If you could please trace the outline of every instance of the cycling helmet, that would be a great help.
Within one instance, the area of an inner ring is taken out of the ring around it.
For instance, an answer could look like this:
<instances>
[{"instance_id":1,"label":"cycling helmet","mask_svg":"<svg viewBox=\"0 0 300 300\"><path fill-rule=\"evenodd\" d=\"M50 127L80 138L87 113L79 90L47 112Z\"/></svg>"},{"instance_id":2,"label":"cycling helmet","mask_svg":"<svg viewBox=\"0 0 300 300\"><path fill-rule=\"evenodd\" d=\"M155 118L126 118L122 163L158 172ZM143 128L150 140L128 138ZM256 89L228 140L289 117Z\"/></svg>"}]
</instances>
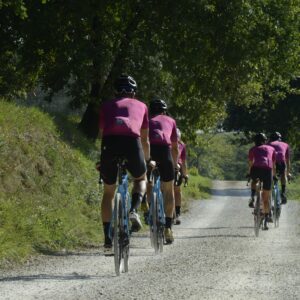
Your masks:
<instances>
[{"instance_id":1,"label":"cycling helmet","mask_svg":"<svg viewBox=\"0 0 300 300\"><path fill-rule=\"evenodd\" d=\"M254 141L256 145L261 145L265 143L266 143L267 139L266 135L263 133L259 133L254 136Z\"/></svg>"},{"instance_id":2,"label":"cycling helmet","mask_svg":"<svg viewBox=\"0 0 300 300\"><path fill-rule=\"evenodd\" d=\"M133 77L126 75L122 75L118 78L117 78L114 85L117 92L118 93L129 93L136 92L137 88L137 84Z\"/></svg>"},{"instance_id":3,"label":"cycling helmet","mask_svg":"<svg viewBox=\"0 0 300 300\"><path fill-rule=\"evenodd\" d=\"M270 140L273 141L280 140L282 136L281 135L279 132L273 132L270 136Z\"/></svg>"},{"instance_id":4,"label":"cycling helmet","mask_svg":"<svg viewBox=\"0 0 300 300\"><path fill-rule=\"evenodd\" d=\"M152 101L151 100L149 107L150 114L158 114L166 111L168 107L165 101L160 99L156 99Z\"/></svg>"}]
</instances>

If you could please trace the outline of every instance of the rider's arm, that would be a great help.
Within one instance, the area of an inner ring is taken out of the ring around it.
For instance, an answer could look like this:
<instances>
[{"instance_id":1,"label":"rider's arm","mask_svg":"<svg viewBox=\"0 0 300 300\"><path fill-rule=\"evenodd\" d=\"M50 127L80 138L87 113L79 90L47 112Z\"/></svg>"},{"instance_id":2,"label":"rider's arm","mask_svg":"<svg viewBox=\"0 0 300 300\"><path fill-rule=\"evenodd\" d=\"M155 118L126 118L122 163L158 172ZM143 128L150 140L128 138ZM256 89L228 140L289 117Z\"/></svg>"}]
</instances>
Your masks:
<instances>
[{"instance_id":1,"label":"rider's arm","mask_svg":"<svg viewBox=\"0 0 300 300\"><path fill-rule=\"evenodd\" d=\"M187 176L188 175L187 172L187 165L186 161L183 161L182 164L181 168L182 166L182 170L183 176Z\"/></svg>"},{"instance_id":2,"label":"rider's arm","mask_svg":"<svg viewBox=\"0 0 300 300\"><path fill-rule=\"evenodd\" d=\"M290 172L290 153L289 148L288 146L286 153L286 159L287 173L288 175Z\"/></svg>"},{"instance_id":3,"label":"rider's arm","mask_svg":"<svg viewBox=\"0 0 300 300\"><path fill-rule=\"evenodd\" d=\"M178 145L177 140L176 142L172 142L171 145L171 152L174 164L175 167L176 165L178 160L178 156L179 152L178 149Z\"/></svg>"},{"instance_id":4,"label":"rider's arm","mask_svg":"<svg viewBox=\"0 0 300 300\"><path fill-rule=\"evenodd\" d=\"M150 158L150 146L148 134L149 134L149 130L147 129L141 129L141 141L145 158L145 159L147 162Z\"/></svg>"}]
</instances>

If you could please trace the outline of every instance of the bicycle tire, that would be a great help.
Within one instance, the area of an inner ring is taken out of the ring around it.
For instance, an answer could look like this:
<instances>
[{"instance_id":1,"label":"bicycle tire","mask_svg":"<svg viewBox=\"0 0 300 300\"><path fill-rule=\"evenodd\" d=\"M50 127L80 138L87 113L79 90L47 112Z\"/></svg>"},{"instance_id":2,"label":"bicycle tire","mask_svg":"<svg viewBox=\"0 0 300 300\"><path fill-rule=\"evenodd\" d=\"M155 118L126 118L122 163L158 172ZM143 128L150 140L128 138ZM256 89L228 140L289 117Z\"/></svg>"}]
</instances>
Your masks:
<instances>
[{"instance_id":1,"label":"bicycle tire","mask_svg":"<svg viewBox=\"0 0 300 300\"><path fill-rule=\"evenodd\" d=\"M155 253L158 253L159 248L158 241L158 216L157 211L158 213L157 196L157 195L154 191L151 195L151 203L150 207L151 211L151 219L152 217L151 224L151 229L152 245L155 251Z\"/></svg>"},{"instance_id":2,"label":"bicycle tire","mask_svg":"<svg viewBox=\"0 0 300 300\"><path fill-rule=\"evenodd\" d=\"M256 237L260 236L259 235L259 231L262 224L262 221L260 209L260 203L261 201L260 196L260 192L258 192L256 196L256 200L254 210L254 232Z\"/></svg>"},{"instance_id":3,"label":"bicycle tire","mask_svg":"<svg viewBox=\"0 0 300 300\"><path fill-rule=\"evenodd\" d=\"M278 186L274 186L273 192L274 196L273 198L274 200L274 209L273 213L274 217L274 224L275 228L279 227L280 208L279 199L279 195Z\"/></svg>"},{"instance_id":4,"label":"bicycle tire","mask_svg":"<svg viewBox=\"0 0 300 300\"><path fill-rule=\"evenodd\" d=\"M129 240L130 236L129 231L128 225L129 227L129 214L128 216L129 209L128 211L129 205L130 197L128 193L126 194L126 198L123 204L123 223L122 225L123 231L127 236L128 241L127 241L126 245L124 245L122 249L124 262L124 272L127 273L129 269L129 259L130 253Z\"/></svg>"},{"instance_id":5,"label":"bicycle tire","mask_svg":"<svg viewBox=\"0 0 300 300\"><path fill-rule=\"evenodd\" d=\"M114 206L114 217L113 215L114 221L114 234L113 238L114 248L114 254L115 272L117 276L119 276L122 268L122 260L123 246L121 242L121 238L123 221L123 211L122 206L121 195L120 193L116 193L115 197Z\"/></svg>"},{"instance_id":6,"label":"bicycle tire","mask_svg":"<svg viewBox=\"0 0 300 300\"><path fill-rule=\"evenodd\" d=\"M157 200L158 198L157 205L157 209L158 233L158 237L157 235L158 241L158 250L160 253L163 252L164 238L164 232L165 224L164 220L165 218L164 214L164 210L162 194L161 191L158 195Z\"/></svg>"}]
</instances>

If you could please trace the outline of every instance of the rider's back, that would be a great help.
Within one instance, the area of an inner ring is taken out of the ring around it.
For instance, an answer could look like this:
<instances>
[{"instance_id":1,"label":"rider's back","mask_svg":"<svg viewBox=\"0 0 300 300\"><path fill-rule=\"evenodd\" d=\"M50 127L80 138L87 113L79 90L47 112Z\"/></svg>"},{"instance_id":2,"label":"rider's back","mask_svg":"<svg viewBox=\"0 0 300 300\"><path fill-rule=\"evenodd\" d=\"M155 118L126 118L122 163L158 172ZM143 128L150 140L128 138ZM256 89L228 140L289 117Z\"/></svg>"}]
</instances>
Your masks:
<instances>
[{"instance_id":1,"label":"rider's back","mask_svg":"<svg viewBox=\"0 0 300 300\"><path fill-rule=\"evenodd\" d=\"M272 169L273 163L275 159L275 152L274 148L268 145L264 144L263 145L257 146L252 147L249 151L249 159L253 161L253 166L261 168Z\"/></svg>"},{"instance_id":2,"label":"rider's back","mask_svg":"<svg viewBox=\"0 0 300 300\"><path fill-rule=\"evenodd\" d=\"M103 136L118 135L126 136L139 137L140 135L140 130L144 128L148 129L148 110L146 105L140 101L136 99L124 97L125 98L118 98L108 101L104 102L101 107L100 112L99 126L103 131Z\"/></svg>"},{"instance_id":3,"label":"rider's back","mask_svg":"<svg viewBox=\"0 0 300 300\"><path fill-rule=\"evenodd\" d=\"M276 162L285 162L289 157L289 146L287 143L280 141L276 140L278 141L273 141L268 144L273 147L275 149L276 153Z\"/></svg>"},{"instance_id":4,"label":"rider's back","mask_svg":"<svg viewBox=\"0 0 300 300\"><path fill-rule=\"evenodd\" d=\"M166 115L160 115L162 114L151 117L149 121L149 136L150 144L161 145L171 145L172 143L173 142L177 142L176 123L176 121L172 118Z\"/></svg>"}]
</instances>

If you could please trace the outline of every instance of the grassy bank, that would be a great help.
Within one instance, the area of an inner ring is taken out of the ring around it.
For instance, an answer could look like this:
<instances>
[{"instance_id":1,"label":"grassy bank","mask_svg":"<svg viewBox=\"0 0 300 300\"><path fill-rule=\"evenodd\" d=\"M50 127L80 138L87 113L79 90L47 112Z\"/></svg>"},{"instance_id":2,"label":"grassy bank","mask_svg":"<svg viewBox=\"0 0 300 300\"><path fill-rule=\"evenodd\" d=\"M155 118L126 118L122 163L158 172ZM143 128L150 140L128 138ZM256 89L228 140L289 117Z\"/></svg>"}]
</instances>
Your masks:
<instances>
[{"instance_id":1,"label":"grassy bank","mask_svg":"<svg viewBox=\"0 0 300 300\"><path fill-rule=\"evenodd\" d=\"M196 168L191 168L189 171L189 179L188 184L185 188L182 184L182 191L183 195L182 200L182 204L183 210L186 210L187 208L188 201L192 199L200 200L201 199L205 199L209 198L212 185L212 181L208 178L198 175L198 172Z\"/></svg>"},{"instance_id":2,"label":"grassy bank","mask_svg":"<svg viewBox=\"0 0 300 300\"><path fill-rule=\"evenodd\" d=\"M300 201L300 179L298 176L298 178L292 181L292 183L287 185L287 193L288 199L296 200Z\"/></svg>"},{"instance_id":3,"label":"grassy bank","mask_svg":"<svg viewBox=\"0 0 300 300\"><path fill-rule=\"evenodd\" d=\"M0 246L0 261L2 265L12 261L19 262L27 258L35 252L49 252L66 248L71 249L75 247L98 243L100 239L99 234L101 226L99 215L99 200L97 181L93 161L80 151L75 149L87 148L94 149L84 138L74 133L69 141L63 139L63 135L59 134L53 119L48 115L32 108L17 107L12 104L1 101L0 106ZM66 126L69 121L65 120Z\"/></svg>"},{"instance_id":4,"label":"grassy bank","mask_svg":"<svg viewBox=\"0 0 300 300\"><path fill-rule=\"evenodd\" d=\"M100 213L100 203L101 193L98 186L98 175L94 168L94 164L97 158L97 147L85 139L76 129L76 122L66 117L51 116L35 108L29 108L17 106L0 100L0 246L0 266L5 267L17 262L21 262L38 253L52 253L57 251L94 246L98 246L103 241ZM202 199L208 197L210 186L209 180L199 176L196 170L190 170L190 178L188 187L182 188L183 194L183 209L189 199Z\"/></svg>"}]
</instances>

